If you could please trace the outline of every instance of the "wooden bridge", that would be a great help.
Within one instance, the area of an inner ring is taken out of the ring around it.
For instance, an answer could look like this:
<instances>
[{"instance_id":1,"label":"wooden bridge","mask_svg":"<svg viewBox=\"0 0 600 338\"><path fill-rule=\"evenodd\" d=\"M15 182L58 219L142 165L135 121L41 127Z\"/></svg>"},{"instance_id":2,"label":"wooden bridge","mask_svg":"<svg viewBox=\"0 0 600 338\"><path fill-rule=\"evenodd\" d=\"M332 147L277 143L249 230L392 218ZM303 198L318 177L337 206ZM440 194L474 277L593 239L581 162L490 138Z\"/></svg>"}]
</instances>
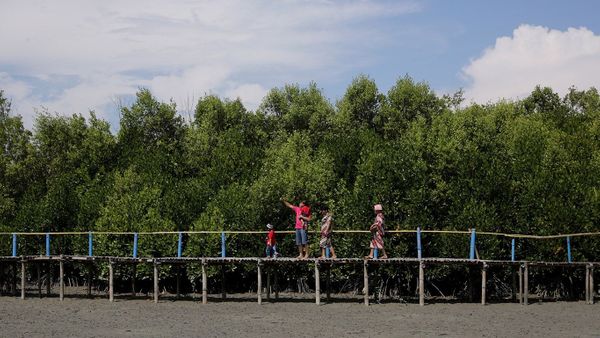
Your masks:
<instances>
[{"instance_id":1,"label":"wooden bridge","mask_svg":"<svg viewBox=\"0 0 600 338\"><path fill-rule=\"evenodd\" d=\"M116 265L132 265L147 264L153 266L153 294L154 302L159 302L159 269L165 265L183 266L195 264L202 265L202 303L208 303L208 294L207 267L217 265L221 266L238 264L255 265L257 274L257 301L260 305L263 301L263 292L269 301L273 295L277 300L279 293L277 267L284 265L304 265L314 268L314 296L316 304L321 304L321 274L325 272L325 296L330 299L330 271L332 266L347 265L363 266L363 290L364 304L369 306L369 266L383 265L419 267L418 279L419 305L425 305L425 276L427 267L435 265L463 266L481 269L481 304L486 304L486 292L489 275L488 267L497 266L509 268L518 273L518 290L513 290L518 296L519 303L527 306L529 297L529 276L531 269L542 268L565 268L585 271L585 299L587 304L594 304L594 270L600 262L557 262L439 258L398 258L376 259L350 258L322 259L314 258L306 259L284 258L234 257L178 257L144 258L96 256L45 255L47 256L0 256L0 264L11 266L6 276L11 283L13 292L18 295L16 284L20 273L20 299L26 298L27 265L36 264L38 269L37 282L40 295L42 284L40 270L41 264L59 264L59 298L63 301L65 293L65 264L77 264L93 266L99 263L108 264L108 300L114 301L114 269ZM176 297L180 297L180 274L177 272L176 285ZM222 297L226 297L223 274L221 290ZM88 276L88 295L91 295L91 276ZM47 292L50 293L50 277L47 273ZM131 281L135 286L135 268ZM263 284L263 275L266 275L266 283Z\"/></svg>"}]
</instances>

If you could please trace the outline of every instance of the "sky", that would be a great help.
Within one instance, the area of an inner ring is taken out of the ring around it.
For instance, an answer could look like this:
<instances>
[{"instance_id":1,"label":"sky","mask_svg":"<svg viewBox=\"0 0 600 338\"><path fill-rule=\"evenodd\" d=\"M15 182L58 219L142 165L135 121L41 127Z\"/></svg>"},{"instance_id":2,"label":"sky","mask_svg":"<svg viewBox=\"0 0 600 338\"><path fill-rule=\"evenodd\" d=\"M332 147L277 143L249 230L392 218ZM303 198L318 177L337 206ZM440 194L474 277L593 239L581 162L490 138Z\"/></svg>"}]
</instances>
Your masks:
<instances>
[{"instance_id":1,"label":"sky","mask_svg":"<svg viewBox=\"0 0 600 338\"><path fill-rule=\"evenodd\" d=\"M256 110L268 90L290 83L304 86L314 81L333 104L341 98L352 79L361 74L367 75L375 81L382 92L387 92L399 78L407 74L417 81L426 81L438 94L453 93L462 88L468 102L484 103L526 97L536 85L549 86L562 95L572 86L582 89L600 86L600 1L564 0L544 1L415 0L379 1L355 0L336 1L332 0L228 0L220 1L186 0L161 1L145 0L53 0L4 0L0 17L0 88L12 101L13 113L22 116L27 128L34 126L36 112L44 111L65 115L92 111L118 129L120 106L131 104L139 88L147 88L161 100L175 102L180 113L187 118L201 96L212 94L231 99L240 98L248 110Z\"/></svg>"}]
</instances>

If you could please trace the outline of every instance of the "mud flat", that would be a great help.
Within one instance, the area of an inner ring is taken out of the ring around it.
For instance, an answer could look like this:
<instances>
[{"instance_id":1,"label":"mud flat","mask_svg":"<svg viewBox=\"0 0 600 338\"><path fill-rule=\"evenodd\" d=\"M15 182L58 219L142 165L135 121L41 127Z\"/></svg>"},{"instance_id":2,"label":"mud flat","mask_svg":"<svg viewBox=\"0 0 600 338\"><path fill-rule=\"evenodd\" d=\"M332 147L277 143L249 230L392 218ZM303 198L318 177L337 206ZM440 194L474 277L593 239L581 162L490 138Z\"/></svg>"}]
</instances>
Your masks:
<instances>
[{"instance_id":1,"label":"mud flat","mask_svg":"<svg viewBox=\"0 0 600 338\"><path fill-rule=\"evenodd\" d=\"M164 299L155 305L150 298L118 299L113 303L104 298L89 299L74 297L60 301L55 297L41 299L33 297L24 300L4 295L0 300L0 337L40 337L44 336L79 337L113 337L117 336L148 337L199 336L207 337L230 336L253 337L308 336L342 337L351 336L357 337L447 336L600 336L600 304L587 305L583 302L560 302L534 303L526 306L510 303L482 305L458 303L452 304L431 304L421 307L417 304L388 303L364 306L359 299L348 299L318 306L309 299L294 299L258 305L253 297L233 297L221 302L216 297L204 305L193 299L175 301Z\"/></svg>"}]
</instances>

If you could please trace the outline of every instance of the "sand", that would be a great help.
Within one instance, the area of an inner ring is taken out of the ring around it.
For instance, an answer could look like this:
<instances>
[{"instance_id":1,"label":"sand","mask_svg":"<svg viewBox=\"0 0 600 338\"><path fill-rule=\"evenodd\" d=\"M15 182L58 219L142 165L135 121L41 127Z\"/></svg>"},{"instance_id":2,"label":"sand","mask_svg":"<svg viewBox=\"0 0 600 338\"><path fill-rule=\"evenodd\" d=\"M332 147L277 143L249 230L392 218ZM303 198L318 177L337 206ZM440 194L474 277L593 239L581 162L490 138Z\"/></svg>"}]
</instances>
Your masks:
<instances>
[{"instance_id":1,"label":"sand","mask_svg":"<svg viewBox=\"0 0 600 338\"><path fill-rule=\"evenodd\" d=\"M204 305L192 300L161 300L157 305L149 299L117 299L113 304L104 298L89 299L67 298L61 302L57 297L43 298L30 297L25 300L10 296L1 296L0 301L0 336L7 337L77 336L82 337L161 337L192 336L215 337L226 336L259 337L304 336L344 337L459 336L600 336L600 304L587 305L583 302L568 302L536 303L525 306L509 303L483 305L466 303L448 304L429 304L423 307L416 304L388 303L365 306L358 299L348 300L317 306L308 299L258 304L249 295L244 299L233 299Z\"/></svg>"}]
</instances>

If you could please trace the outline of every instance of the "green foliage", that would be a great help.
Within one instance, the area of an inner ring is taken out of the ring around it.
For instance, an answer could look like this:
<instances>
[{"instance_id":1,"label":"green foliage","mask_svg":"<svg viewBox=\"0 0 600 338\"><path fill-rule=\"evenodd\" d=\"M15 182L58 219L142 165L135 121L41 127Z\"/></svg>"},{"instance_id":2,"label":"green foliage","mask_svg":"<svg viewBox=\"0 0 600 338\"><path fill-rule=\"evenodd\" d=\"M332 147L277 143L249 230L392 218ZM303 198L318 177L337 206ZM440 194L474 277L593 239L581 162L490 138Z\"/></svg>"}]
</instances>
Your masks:
<instances>
[{"instance_id":1,"label":"green foliage","mask_svg":"<svg viewBox=\"0 0 600 338\"><path fill-rule=\"evenodd\" d=\"M330 206L338 229L367 229L373 217L371 206L378 202L384 205L387 229L470 229L540 235L597 230L600 219L600 96L595 88L580 90L573 88L562 98L551 89L537 87L522 101L463 106L463 91L439 98L428 85L404 75L386 94L380 93L374 81L365 75L356 77L336 105L331 104L316 85L288 85L270 90L257 112L247 111L241 102L208 95L199 100L189 125L177 114L175 103L160 103L146 88L139 91L133 105L123 108L119 131L114 136L108 123L94 116L38 114L33 132L25 129L20 117L10 115L11 103L0 90L0 231L116 231L137 232L193 230L263 230L266 223L275 224L277 230L293 230L293 215L279 199L285 198L295 204L304 200L316 207L321 202ZM465 257L468 253L468 237L460 235L426 235L423 239L425 256ZM518 241L518 258L565 260L564 242ZM227 253L232 256L261 256L264 249L264 234L227 235ZM184 256L218 256L220 251L220 234L197 234L184 237ZM139 256L175 256L177 236L144 235L139 238ZM97 235L94 252L99 255L132 255L133 236ZM337 255L359 257L367 253L368 235L337 235L335 241ZM502 239L479 237L478 248L482 258L507 259L509 243ZM414 237L405 235L385 237L390 256L415 255ZM86 238L54 238L52 253L86 253ZM573 241L575 259L598 260L599 242L581 238ZM19 241L20 251L35 254L44 250L42 237ZM293 236L278 234L280 250L286 256L295 254ZM199 276L198 267L190 267L187 276L193 284ZM3 237L0 250L9 252L9 239ZM439 269L431 278L455 273ZM312 222L310 236L316 236L317 222ZM317 250L315 237L311 237L311 250ZM242 275L248 273L242 268L231 273ZM140 279L151 272L140 269Z\"/></svg>"}]
</instances>

